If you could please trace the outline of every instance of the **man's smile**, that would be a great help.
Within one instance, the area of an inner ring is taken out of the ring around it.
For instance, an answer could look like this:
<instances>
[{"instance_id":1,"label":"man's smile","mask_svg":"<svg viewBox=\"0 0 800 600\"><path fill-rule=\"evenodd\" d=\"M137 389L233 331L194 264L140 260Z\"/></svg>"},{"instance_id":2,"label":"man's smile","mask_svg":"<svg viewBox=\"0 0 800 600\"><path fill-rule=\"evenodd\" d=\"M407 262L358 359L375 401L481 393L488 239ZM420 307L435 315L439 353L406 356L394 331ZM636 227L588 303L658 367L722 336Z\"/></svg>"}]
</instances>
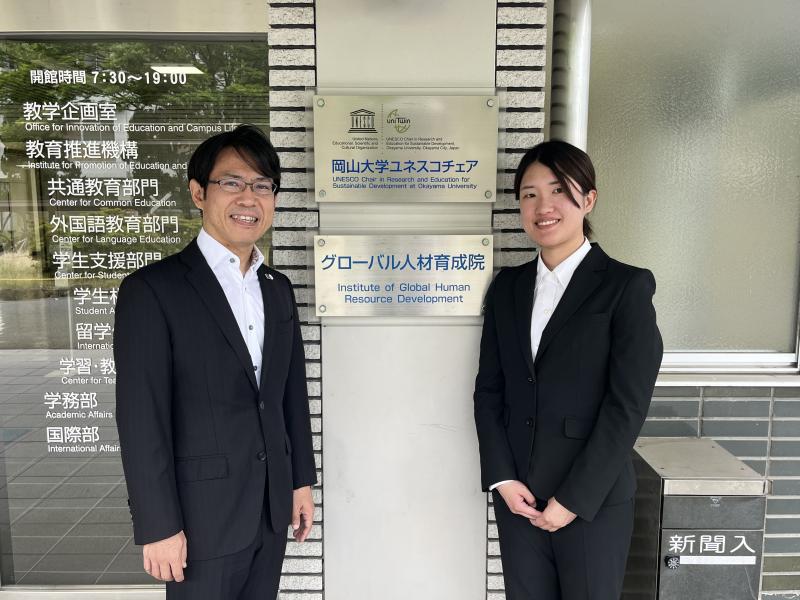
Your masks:
<instances>
[{"instance_id":1,"label":"man's smile","mask_svg":"<svg viewBox=\"0 0 800 600\"><path fill-rule=\"evenodd\" d=\"M256 224L259 220L259 218L253 215L239 214L234 214L229 217L233 220L239 224L246 225L252 225Z\"/></svg>"}]
</instances>

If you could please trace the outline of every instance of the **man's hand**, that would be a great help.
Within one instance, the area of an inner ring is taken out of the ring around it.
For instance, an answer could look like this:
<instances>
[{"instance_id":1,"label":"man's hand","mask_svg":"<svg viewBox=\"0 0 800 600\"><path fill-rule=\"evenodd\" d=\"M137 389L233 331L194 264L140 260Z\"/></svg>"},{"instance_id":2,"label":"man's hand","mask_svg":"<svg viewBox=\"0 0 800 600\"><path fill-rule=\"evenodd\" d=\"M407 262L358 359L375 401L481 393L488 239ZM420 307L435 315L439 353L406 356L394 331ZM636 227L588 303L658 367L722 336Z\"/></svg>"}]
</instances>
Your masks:
<instances>
[{"instance_id":1,"label":"man's hand","mask_svg":"<svg viewBox=\"0 0 800 600\"><path fill-rule=\"evenodd\" d=\"M503 498L512 513L518 515L531 519L540 517L542 513L538 511L534 508L536 501L534 496L530 491L525 484L517 480L512 480L504 483L495 488Z\"/></svg>"},{"instance_id":2,"label":"man's hand","mask_svg":"<svg viewBox=\"0 0 800 600\"><path fill-rule=\"evenodd\" d=\"M294 490L293 495L292 526L294 539L298 542L303 542L309 535L313 524L314 506L311 486L307 486Z\"/></svg>"},{"instance_id":3,"label":"man's hand","mask_svg":"<svg viewBox=\"0 0 800 600\"><path fill-rule=\"evenodd\" d=\"M532 524L544 530L552 533L564 527L573 521L577 515L566 508L562 505L553 497L549 499L546 509L542 511L538 517L529 519Z\"/></svg>"},{"instance_id":4,"label":"man's hand","mask_svg":"<svg viewBox=\"0 0 800 600\"><path fill-rule=\"evenodd\" d=\"M180 532L166 539L143 546L143 565L146 572L158 580L182 582L184 578L183 570L187 565L187 544L184 532Z\"/></svg>"}]
</instances>

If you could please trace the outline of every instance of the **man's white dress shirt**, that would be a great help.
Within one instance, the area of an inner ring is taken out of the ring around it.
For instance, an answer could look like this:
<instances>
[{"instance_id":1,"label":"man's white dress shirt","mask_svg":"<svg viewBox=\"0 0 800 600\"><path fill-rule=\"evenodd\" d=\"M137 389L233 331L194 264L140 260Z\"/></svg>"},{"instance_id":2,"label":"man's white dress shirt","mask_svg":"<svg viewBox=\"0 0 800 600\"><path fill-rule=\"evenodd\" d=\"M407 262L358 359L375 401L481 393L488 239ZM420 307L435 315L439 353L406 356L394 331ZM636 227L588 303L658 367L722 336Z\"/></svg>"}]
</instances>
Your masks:
<instances>
[{"instance_id":1,"label":"man's white dress shirt","mask_svg":"<svg viewBox=\"0 0 800 600\"><path fill-rule=\"evenodd\" d=\"M256 381L260 385L265 324L264 306L260 285L257 278L257 270L265 260L263 254L254 246L250 266L243 276L240 269L240 259L202 228L196 240L200 250L220 284L235 318L252 360Z\"/></svg>"},{"instance_id":2,"label":"man's white dress shirt","mask_svg":"<svg viewBox=\"0 0 800 600\"><path fill-rule=\"evenodd\" d=\"M545 264L540 253L537 260L537 272L534 293L530 334L532 355L535 360L543 332L562 297L577 268L591 249L588 239L584 238L583 244L574 252L551 271ZM500 485L511 480L505 480L492 485L489 489L493 490Z\"/></svg>"}]
</instances>

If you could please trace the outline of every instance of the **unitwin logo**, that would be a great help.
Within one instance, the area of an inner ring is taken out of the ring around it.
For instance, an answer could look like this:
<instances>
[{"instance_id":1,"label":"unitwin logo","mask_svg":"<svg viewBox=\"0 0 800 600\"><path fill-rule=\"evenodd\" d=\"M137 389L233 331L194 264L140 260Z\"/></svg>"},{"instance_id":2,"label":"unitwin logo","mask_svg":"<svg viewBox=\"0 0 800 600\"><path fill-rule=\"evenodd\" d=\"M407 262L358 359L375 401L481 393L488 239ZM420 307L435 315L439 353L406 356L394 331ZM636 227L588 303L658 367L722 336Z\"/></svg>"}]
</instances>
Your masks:
<instances>
[{"instance_id":1,"label":"unitwin logo","mask_svg":"<svg viewBox=\"0 0 800 600\"><path fill-rule=\"evenodd\" d=\"M386 123L394 128L397 133L406 133L410 128L412 123L412 119L400 115L398 109L393 109L388 115L386 119Z\"/></svg>"}]
</instances>

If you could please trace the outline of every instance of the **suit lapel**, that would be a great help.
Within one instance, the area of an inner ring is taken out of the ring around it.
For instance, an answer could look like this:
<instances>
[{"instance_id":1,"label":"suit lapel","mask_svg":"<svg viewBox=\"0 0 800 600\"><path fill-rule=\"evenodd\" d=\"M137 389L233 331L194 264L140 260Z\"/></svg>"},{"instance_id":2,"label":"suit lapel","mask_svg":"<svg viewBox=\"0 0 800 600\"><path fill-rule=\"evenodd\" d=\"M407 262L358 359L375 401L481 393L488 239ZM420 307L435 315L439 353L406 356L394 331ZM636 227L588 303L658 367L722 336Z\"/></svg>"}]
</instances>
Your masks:
<instances>
[{"instance_id":1,"label":"suit lapel","mask_svg":"<svg viewBox=\"0 0 800 600\"><path fill-rule=\"evenodd\" d=\"M530 332L531 328L532 310L538 260L534 258L526 267L517 279L515 285L515 302L517 329L520 343L525 360L532 376L534 373L534 363L532 353Z\"/></svg>"},{"instance_id":2,"label":"suit lapel","mask_svg":"<svg viewBox=\"0 0 800 600\"><path fill-rule=\"evenodd\" d=\"M564 293L543 332L535 360L536 363L546 350L548 345L558 332L575 312L600 284L607 265L608 257L597 244L593 244L592 248L576 269Z\"/></svg>"},{"instance_id":3,"label":"suit lapel","mask_svg":"<svg viewBox=\"0 0 800 600\"><path fill-rule=\"evenodd\" d=\"M269 276L266 266L262 264L257 271L259 283L263 299L264 309L264 332L262 356L261 383L261 389L264 389L264 374L266 373L273 348L275 335L274 328L269 326L269 316L275 315L276 297L275 299L276 289L273 279Z\"/></svg>"},{"instance_id":4,"label":"suit lapel","mask_svg":"<svg viewBox=\"0 0 800 600\"><path fill-rule=\"evenodd\" d=\"M250 355L223 290L213 272L203 256L195 239L181 252L181 259L190 268L185 277L193 287L221 330L243 367L254 389L258 389Z\"/></svg>"}]
</instances>

